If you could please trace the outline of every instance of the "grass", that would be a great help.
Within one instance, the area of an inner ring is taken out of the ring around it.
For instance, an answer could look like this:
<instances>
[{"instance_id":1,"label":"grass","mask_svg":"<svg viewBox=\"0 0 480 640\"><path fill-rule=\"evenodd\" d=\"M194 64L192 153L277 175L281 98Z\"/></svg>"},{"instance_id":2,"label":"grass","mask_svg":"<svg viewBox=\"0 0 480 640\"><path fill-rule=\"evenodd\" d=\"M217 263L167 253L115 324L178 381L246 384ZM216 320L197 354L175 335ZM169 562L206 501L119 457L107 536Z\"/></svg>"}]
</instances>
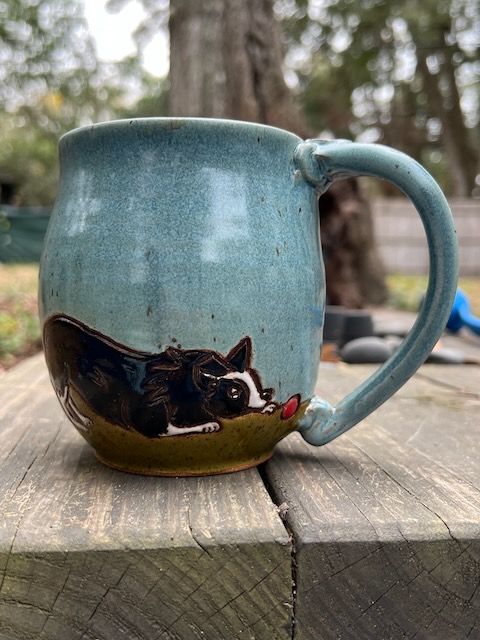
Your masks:
<instances>
[{"instance_id":1,"label":"grass","mask_svg":"<svg viewBox=\"0 0 480 640\"><path fill-rule=\"evenodd\" d=\"M21 359L36 352L41 349L40 330L37 312L37 293L38 265L0 265L0 371L10 367Z\"/></svg>"},{"instance_id":2,"label":"grass","mask_svg":"<svg viewBox=\"0 0 480 640\"><path fill-rule=\"evenodd\" d=\"M395 274L387 276L387 282L390 293L389 306L397 309L413 311L418 311L420 301L426 290L428 280L426 276L404 275ZM480 277L460 277L458 286L466 293L470 301L473 314L480 317Z\"/></svg>"},{"instance_id":3,"label":"grass","mask_svg":"<svg viewBox=\"0 0 480 640\"><path fill-rule=\"evenodd\" d=\"M41 350L40 330L37 312L37 293L38 265L0 265L0 371L8 368L23 358ZM389 275L387 280L390 291L389 306L399 309L417 311L419 303L427 285L427 277L404 275ZM459 285L466 293L472 303L472 312L480 317L480 276L470 278L460 278Z\"/></svg>"}]
</instances>

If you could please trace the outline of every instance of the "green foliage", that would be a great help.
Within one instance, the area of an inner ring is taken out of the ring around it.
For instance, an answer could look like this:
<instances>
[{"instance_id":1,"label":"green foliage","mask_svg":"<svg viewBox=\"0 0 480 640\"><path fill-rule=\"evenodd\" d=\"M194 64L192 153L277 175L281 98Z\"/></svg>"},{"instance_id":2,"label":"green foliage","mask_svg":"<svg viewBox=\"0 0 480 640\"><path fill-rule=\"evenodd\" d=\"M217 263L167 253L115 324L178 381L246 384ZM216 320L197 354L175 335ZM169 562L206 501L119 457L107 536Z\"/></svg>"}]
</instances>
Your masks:
<instances>
[{"instance_id":1,"label":"green foliage","mask_svg":"<svg viewBox=\"0 0 480 640\"><path fill-rule=\"evenodd\" d=\"M40 331L37 310L37 291L38 265L5 265L0 267L0 368L13 364L20 356L40 350L41 346Z\"/></svg>"},{"instance_id":2,"label":"green foliage","mask_svg":"<svg viewBox=\"0 0 480 640\"><path fill-rule=\"evenodd\" d=\"M63 133L79 126L120 117L131 117L137 113L131 96L138 96L140 114L145 115L160 115L165 106L161 103L164 87L162 83L145 72L136 56L114 63L98 63L95 47L83 16L83 5L80 0L10 0L0 3L0 127L2 143L0 147L0 179L17 185L17 198L22 205L51 205L55 196L58 179L57 147L59 138ZM155 114L155 103L159 108Z\"/></svg>"},{"instance_id":3,"label":"green foliage","mask_svg":"<svg viewBox=\"0 0 480 640\"><path fill-rule=\"evenodd\" d=\"M9 357L21 354L25 349L26 345L37 346L40 348L40 332L38 318L16 305L12 305L10 311L0 311L0 360L8 361Z\"/></svg>"},{"instance_id":4,"label":"green foliage","mask_svg":"<svg viewBox=\"0 0 480 640\"><path fill-rule=\"evenodd\" d=\"M427 289L428 281L427 276L415 276L396 274L387 277L387 283L389 290L389 298L388 302L389 306L400 310L404 310L416 312L419 308L423 297Z\"/></svg>"},{"instance_id":5,"label":"green foliage","mask_svg":"<svg viewBox=\"0 0 480 640\"><path fill-rule=\"evenodd\" d=\"M34 104L38 96L61 90L77 96L81 95L89 76L96 64L94 47L82 15L83 7L77 0L45 0L41 2L25 0L11 0L0 3L0 49L2 58L0 100L9 110L20 104Z\"/></svg>"},{"instance_id":6,"label":"green foliage","mask_svg":"<svg viewBox=\"0 0 480 640\"><path fill-rule=\"evenodd\" d=\"M300 93L307 117L318 131L329 130L337 137L346 137L382 142L402 149L426 165L447 189L455 189L447 165L455 161L466 174L466 181L472 189L478 167L474 150L480 146L478 127L480 106L478 92L480 82L478 40L480 17L477 0L338 0L278 0L276 9L283 20L288 62L298 75Z\"/></svg>"},{"instance_id":7,"label":"green foliage","mask_svg":"<svg viewBox=\"0 0 480 640\"><path fill-rule=\"evenodd\" d=\"M387 284L390 292L388 305L397 309L418 312L422 300L425 294L429 279L425 276L398 274L392 274L387 276ZM467 295L471 304L472 313L477 316L480 316L480 279L477 277L460 277L458 285Z\"/></svg>"}]
</instances>

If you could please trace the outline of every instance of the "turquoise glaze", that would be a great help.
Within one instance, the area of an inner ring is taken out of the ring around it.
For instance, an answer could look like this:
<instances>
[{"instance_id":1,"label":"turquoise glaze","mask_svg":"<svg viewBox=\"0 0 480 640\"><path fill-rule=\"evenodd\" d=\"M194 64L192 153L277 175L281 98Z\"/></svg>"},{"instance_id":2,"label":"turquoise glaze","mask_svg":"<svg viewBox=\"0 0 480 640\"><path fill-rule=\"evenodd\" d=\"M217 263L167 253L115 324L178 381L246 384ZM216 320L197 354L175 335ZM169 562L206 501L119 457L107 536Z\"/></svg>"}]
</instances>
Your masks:
<instances>
[{"instance_id":1,"label":"turquoise glaze","mask_svg":"<svg viewBox=\"0 0 480 640\"><path fill-rule=\"evenodd\" d=\"M96 398L105 388L113 389L112 411L127 403L124 385L131 385L137 404L143 397L151 358L167 353L175 362L184 356L192 362L197 349L201 361L214 360L219 371L215 386L235 379L248 397L244 406L229 410L228 418L252 417L258 420L269 413L278 414L281 428L264 451L246 456L214 465L213 458L229 447L226 436L215 454L227 413L194 422L199 432L178 431L186 426L167 411L168 428L141 444L144 463L110 458L108 450L96 451L104 462L141 473L215 473L249 466L266 457L280 437L297 427L308 442L321 445L353 426L397 390L424 361L445 326L456 287L456 247L451 215L440 191L430 176L410 158L385 147L344 142L303 141L293 134L267 126L222 120L153 118L110 122L74 130L60 140L61 179L59 191L46 238L40 273L39 305L50 374L63 407L80 432L95 446L106 423L122 427L121 437L136 429L126 418L122 424L108 414L99 417L85 380L94 381ZM325 296L324 274L319 239L317 197L333 180L352 175L374 175L388 179L406 192L417 208L425 225L431 253L431 281L419 319L401 349L369 380L334 409L313 395L321 349ZM185 457L198 456L198 466L165 469L147 452L168 442L170 450L192 448ZM121 356L121 390L105 363L110 348ZM104 354L88 365L80 347L88 339L89 349ZM202 459L202 443L211 443L209 463ZM188 383L198 391L202 384L196 372ZM65 365L67 353L75 353L75 360ZM73 341L66 353L62 341ZM203 381L213 380L211 369Z\"/></svg>"},{"instance_id":2,"label":"turquoise glaze","mask_svg":"<svg viewBox=\"0 0 480 640\"><path fill-rule=\"evenodd\" d=\"M303 179L293 159L300 139L290 133L264 126L217 120L142 119L101 124L67 133L60 141L61 180L59 192L46 238L41 272L40 319L59 313L71 316L120 343L154 353L179 344L186 349L206 348L226 353L246 334L253 338L255 368L264 373L264 386L275 388L278 401L287 400L294 392L310 397L315 383L320 352L325 297L314 189Z\"/></svg>"},{"instance_id":3,"label":"turquoise glaze","mask_svg":"<svg viewBox=\"0 0 480 640\"><path fill-rule=\"evenodd\" d=\"M300 424L300 432L307 442L316 445L326 444L352 427L383 403L404 384L427 358L446 326L455 294L458 275L458 250L453 219L447 202L435 181L417 162L400 152L380 145L353 144L346 141L331 142L309 141L298 146L295 153L296 161L306 179L322 193L334 181L345 177L365 175L386 179L396 185L412 200L423 222L429 247L430 273L428 289L416 323L398 350L372 376L334 407L319 398L314 398Z\"/></svg>"}]
</instances>

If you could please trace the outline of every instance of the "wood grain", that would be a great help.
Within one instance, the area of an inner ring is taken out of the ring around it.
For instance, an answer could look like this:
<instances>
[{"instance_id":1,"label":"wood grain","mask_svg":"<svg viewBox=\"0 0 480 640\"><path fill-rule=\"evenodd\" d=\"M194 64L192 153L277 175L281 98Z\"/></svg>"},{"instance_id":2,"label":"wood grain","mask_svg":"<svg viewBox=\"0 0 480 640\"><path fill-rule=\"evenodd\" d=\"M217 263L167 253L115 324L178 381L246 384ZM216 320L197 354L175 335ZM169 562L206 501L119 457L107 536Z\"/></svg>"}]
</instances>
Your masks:
<instances>
[{"instance_id":1,"label":"wood grain","mask_svg":"<svg viewBox=\"0 0 480 640\"><path fill-rule=\"evenodd\" d=\"M427 365L397 395L360 425L331 444L320 448L309 447L296 433L283 441L265 471L273 497L287 511L286 518L295 540L296 554L295 639L378 640L392 639L439 640L475 640L480 638L480 523L479 410L480 367L444 367ZM327 366L320 371L317 393L335 403L370 373L373 367Z\"/></svg>"},{"instance_id":2,"label":"wood grain","mask_svg":"<svg viewBox=\"0 0 480 640\"><path fill-rule=\"evenodd\" d=\"M0 640L143 640L253 638L291 638L291 542L256 470L209 478L150 478L116 472L99 464L88 446L64 418L49 383L42 356L36 356L0 378L0 510Z\"/></svg>"}]
</instances>

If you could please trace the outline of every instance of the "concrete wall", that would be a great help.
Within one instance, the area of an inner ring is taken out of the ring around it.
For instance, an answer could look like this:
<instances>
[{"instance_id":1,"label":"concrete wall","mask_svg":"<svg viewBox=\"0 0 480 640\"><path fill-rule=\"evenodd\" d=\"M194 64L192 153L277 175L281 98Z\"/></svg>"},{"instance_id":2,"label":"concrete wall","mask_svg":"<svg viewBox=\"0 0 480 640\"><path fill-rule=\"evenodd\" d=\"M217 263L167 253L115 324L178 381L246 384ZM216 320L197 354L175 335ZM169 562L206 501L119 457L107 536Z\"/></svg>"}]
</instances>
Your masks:
<instances>
[{"instance_id":1,"label":"concrete wall","mask_svg":"<svg viewBox=\"0 0 480 640\"><path fill-rule=\"evenodd\" d=\"M407 199L393 198L372 200L371 204L373 213L376 237L381 256L388 273L423 274L428 273L428 254L423 226L419 217L412 204ZM455 221L460 249L460 274L465 276L472 275L480 275L480 200L453 199L449 201Z\"/></svg>"}]
</instances>

